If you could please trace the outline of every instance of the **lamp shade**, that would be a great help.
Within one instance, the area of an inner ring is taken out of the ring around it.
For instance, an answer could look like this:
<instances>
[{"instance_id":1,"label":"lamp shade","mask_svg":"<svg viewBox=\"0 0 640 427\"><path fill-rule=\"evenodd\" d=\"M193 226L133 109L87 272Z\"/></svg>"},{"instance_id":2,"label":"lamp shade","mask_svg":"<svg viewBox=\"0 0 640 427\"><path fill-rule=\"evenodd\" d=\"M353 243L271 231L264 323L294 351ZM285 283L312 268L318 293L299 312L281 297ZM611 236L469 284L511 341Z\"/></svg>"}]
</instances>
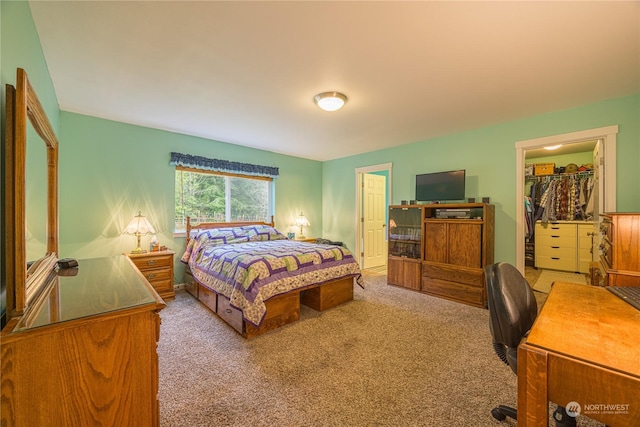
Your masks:
<instances>
[{"instance_id":1,"label":"lamp shade","mask_svg":"<svg viewBox=\"0 0 640 427\"><path fill-rule=\"evenodd\" d=\"M302 227L306 227L310 226L310 224L307 218L306 218L302 212L301 212L296 221L296 225Z\"/></svg>"},{"instance_id":2,"label":"lamp shade","mask_svg":"<svg viewBox=\"0 0 640 427\"><path fill-rule=\"evenodd\" d=\"M300 227L300 234L297 238L302 239L306 237L303 234L303 227L307 227L310 226L310 223L303 213L302 214L302 211L296 220L296 226Z\"/></svg>"},{"instance_id":3,"label":"lamp shade","mask_svg":"<svg viewBox=\"0 0 640 427\"><path fill-rule=\"evenodd\" d=\"M141 236L147 234L151 233L155 233L153 226L149 223L145 216L139 211L137 215L132 219L123 232L127 234L132 234L136 236L137 242L137 247L130 252L136 254L147 252L143 249L142 249L140 244L141 240Z\"/></svg>"},{"instance_id":4,"label":"lamp shade","mask_svg":"<svg viewBox=\"0 0 640 427\"><path fill-rule=\"evenodd\" d=\"M132 219L125 229L123 233L132 234L140 234L142 235L151 233L155 233L155 229L153 227L149 222L146 217L142 215L140 210L137 215Z\"/></svg>"},{"instance_id":5,"label":"lamp shade","mask_svg":"<svg viewBox=\"0 0 640 427\"><path fill-rule=\"evenodd\" d=\"M319 94L314 97L314 102L322 109L326 111L335 111L341 108L346 103L347 99L346 95L338 92L332 91L334 92L324 92Z\"/></svg>"}]
</instances>

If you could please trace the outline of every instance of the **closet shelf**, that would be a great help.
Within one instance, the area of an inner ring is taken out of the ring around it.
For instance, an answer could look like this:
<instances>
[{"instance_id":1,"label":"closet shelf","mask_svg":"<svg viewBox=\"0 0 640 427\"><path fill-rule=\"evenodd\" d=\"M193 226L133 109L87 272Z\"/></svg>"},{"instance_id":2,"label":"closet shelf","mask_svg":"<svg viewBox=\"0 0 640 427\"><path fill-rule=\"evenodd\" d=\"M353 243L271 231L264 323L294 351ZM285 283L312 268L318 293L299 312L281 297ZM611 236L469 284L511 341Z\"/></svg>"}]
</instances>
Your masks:
<instances>
[{"instance_id":1,"label":"closet shelf","mask_svg":"<svg viewBox=\"0 0 640 427\"><path fill-rule=\"evenodd\" d=\"M560 178L573 177L593 176L594 172L593 170L588 170L586 171L580 171L575 173L567 174L566 173L546 175L525 175L525 179L528 180L552 179Z\"/></svg>"}]
</instances>

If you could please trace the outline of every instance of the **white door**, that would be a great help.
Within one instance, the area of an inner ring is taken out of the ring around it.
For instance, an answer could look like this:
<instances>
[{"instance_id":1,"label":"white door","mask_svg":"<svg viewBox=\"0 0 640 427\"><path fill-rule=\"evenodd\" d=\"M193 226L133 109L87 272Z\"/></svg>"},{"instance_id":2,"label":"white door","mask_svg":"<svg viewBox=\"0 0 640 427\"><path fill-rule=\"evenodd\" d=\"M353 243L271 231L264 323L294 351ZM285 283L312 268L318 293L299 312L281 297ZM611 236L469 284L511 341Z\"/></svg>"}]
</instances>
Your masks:
<instances>
[{"instance_id":1,"label":"white door","mask_svg":"<svg viewBox=\"0 0 640 427\"><path fill-rule=\"evenodd\" d=\"M386 265L387 256L386 225L386 178L383 176L365 173L363 176L363 228L364 232L363 239L363 269L370 268Z\"/></svg>"}]
</instances>

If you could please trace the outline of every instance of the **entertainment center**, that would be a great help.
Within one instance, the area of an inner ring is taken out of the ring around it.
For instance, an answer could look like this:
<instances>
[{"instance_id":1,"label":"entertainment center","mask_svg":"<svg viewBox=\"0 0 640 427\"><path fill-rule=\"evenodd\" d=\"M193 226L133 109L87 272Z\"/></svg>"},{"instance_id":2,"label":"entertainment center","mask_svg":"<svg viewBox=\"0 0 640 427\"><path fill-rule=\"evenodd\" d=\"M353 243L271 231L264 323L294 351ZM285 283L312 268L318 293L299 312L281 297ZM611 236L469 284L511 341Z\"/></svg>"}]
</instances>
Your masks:
<instances>
[{"instance_id":1,"label":"entertainment center","mask_svg":"<svg viewBox=\"0 0 640 427\"><path fill-rule=\"evenodd\" d=\"M388 283L432 295L479 307L486 308L486 294L483 275L485 266L494 263L494 206L486 203L429 203L431 204L393 205L389 207L389 220Z\"/></svg>"}]
</instances>

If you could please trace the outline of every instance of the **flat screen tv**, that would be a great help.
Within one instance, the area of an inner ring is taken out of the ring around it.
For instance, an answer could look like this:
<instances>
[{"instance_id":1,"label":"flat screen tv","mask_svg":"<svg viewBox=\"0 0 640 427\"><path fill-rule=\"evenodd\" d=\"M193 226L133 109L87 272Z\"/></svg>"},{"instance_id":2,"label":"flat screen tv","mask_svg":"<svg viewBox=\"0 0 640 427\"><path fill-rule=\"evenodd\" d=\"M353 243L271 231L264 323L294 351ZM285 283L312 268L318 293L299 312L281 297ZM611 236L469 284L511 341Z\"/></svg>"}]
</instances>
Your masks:
<instances>
[{"instance_id":1,"label":"flat screen tv","mask_svg":"<svg viewBox=\"0 0 640 427\"><path fill-rule=\"evenodd\" d=\"M465 170L449 171L416 175L416 200L423 202L432 202L463 201L465 198Z\"/></svg>"}]
</instances>

